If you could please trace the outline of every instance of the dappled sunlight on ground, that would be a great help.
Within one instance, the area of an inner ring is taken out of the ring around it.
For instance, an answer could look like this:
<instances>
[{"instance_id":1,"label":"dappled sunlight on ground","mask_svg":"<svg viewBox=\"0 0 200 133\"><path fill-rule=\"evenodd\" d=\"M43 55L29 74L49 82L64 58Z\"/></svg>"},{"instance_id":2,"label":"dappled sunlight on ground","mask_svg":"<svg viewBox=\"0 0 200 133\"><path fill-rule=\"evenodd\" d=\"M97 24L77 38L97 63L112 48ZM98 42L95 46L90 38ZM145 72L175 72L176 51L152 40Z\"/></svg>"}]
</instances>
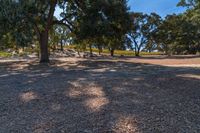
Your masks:
<instances>
[{"instance_id":1,"label":"dappled sunlight on ground","mask_svg":"<svg viewBox=\"0 0 200 133\"><path fill-rule=\"evenodd\" d=\"M102 87L96 86L91 86L93 87L89 87L87 88L85 93L90 96L101 97L105 97L105 92L104 92Z\"/></svg>"},{"instance_id":2,"label":"dappled sunlight on ground","mask_svg":"<svg viewBox=\"0 0 200 133\"><path fill-rule=\"evenodd\" d=\"M37 123L34 125L32 131L33 129L33 133L44 133L48 132L48 130L54 127L55 127L55 123L47 121L48 122L43 122Z\"/></svg>"},{"instance_id":3,"label":"dappled sunlight on ground","mask_svg":"<svg viewBox=\"0 0 200 133\"><path fill-rule=\"evenodd\" d=\"M188 78L200 79L200 75L192 74L179 74L181 75L177 75L177 77Z\"/></svg>"},{"instance_id":4,"label":"dappled sunlight on ground","mask_svg":"<svg viewBox=\"0 0 200 133\"><path fill-rule=\"evenodd\" d=\"M5 77L11 76L8 74L2 74L4 75L0 75L0 78Z\"/></svg>"},{"instance_id":5,"label":"dappled sunlight on ground","mask_svg":"<svg viewBox=\"0 0 200 133\"><path fill-rule=\"evenodd\" d=\"M135 118L133 117L135 116L120 116L115 124L113 128L114 128L113 131L117 133L138 133L139 131L137 123L137 119Z\"/></svg>"},{"instance_id":6,"label":"dappled sunlight on ground","mask_svg":"<svg viewBox=\"0 0 200 133\"><path fill-rule=\"evenodd\" d=\"M35 61L28 61L0 62L0 132L26 132L42 133L45 132L58 132L75 133L79 132L92 133L105 133L109 132L116 133L174 132L200 132L199 128L200 122L199 118L200 112L200 67L192 67L192 62L197 61L193 64L198 64L200 58L184 59L177 59L137 58L117 58L100 59L90 58L86 59L76 58L68 58L54 59L48 64L40 64ZM179 66L165 66L173 64L170 61Z\"/></svg>"},{"instance_id":7,"label":"dappled sunlight on ground","mask_svg":"<svg viewBox=\"0 0 200 133\"><path fill-rule=\"evenodd\" d=\"M66 95L72 98L79 98L81 96L82 92L79 90L72 90L72 89L68 92L66 92Z\"/></svg>"},{"instance_id":8,"label":"dappled sunlight on ground","mask_svg":"<svg viewBox=\"0 0 200 133\"><path fill-rule=\"evenodd\" d=\"M35 92L29 91L30 92L21 93L19 96L21 100L21 101L25 102L29 102L33 100L40 98L39 97Z\"/></svg>"},{"instance_id":9,"label":"dappled sunlight on ground","mask_svg":"<svg viewBox=\"0 0 200 133\"><path fill-rule=\"evenodd\" d=\"M84 106L85 106L90 110L94 112L99 111L106 105L109 104L109 100L106 97L105 92L104 92L102 87L96 86L92 83L91 83L87 85L83 85L78 82L70 82L73 86L68 93L67 91L65 95L71 98L79 99L85 97L87 98L83 101Z\"/></svg>"},{"instance_id":10,"label":"dappled sunlight on ground","mask_svg":"<svg viewBox=\"0 0 200 133\"><path fill-rule=\"evenodd\" d=\"M111 70L108 68L102 68L98 69L86 70L89 72L105 72Z\"/></svg>"},{"instance_id":11,"label":"dappled sunlight on ground","mask_svg":"<svg viewBox=\"0 0 200 133\"><path fill-rule=\"evenodd\" d=\"M88 106L89 110L92 110L94 112L101 111L101 110L105 105L109 104L109 100L105 97L99 97L95 98L91 98L87 100L84 102L87 108Z\"/></svg>"},{"instance_id":12,"label":"dappled sunlight on ground","mask_svg":"<svg viewBox=\"0 0 200 133\"><path fill-rule=\"evenodd\" d=\"M69 80L69 83L73 86L77 88L77 87L81 87L82 86L80 82L79 80L79 82L75 81L76 82L70 82Z\"/></svg>"},{"instance_id":13,"label":"dappled sunlight on ground","mask_svg":"<svg viewBox=\"0 0 200 133\"><path fill-rule=\"evenodd\" d=\"M61 108L61 104L57 103L52 103L51 108L53 111L59 111Z\"/></svg>"},{"instance_id":14,"label":"dappled sunlight on ground","mask_svg":"<svg viewBox=\"0 0 200 133\"><path fill-rule=\"evenodd\" d=\"M141 81L145 79L141 77L137 77L139 78L133 78L133 80L137 81Z\"/></svg>"},{"instance_id":15,"label":"dappled sunlight on ground","mask_svg":"<svg viewBox=\"0 0 200 133\"><path fill-rule=\"evenodd\" d=\"M10 67L12 67L12 70L22 70L29 66L28 64L14 64Z\"/></svg>"},{"instance_id":16,"label":"dappled sunlight on ground","mask_svg":"<svg viewBox=\"0 0 200 133\"><path fill-rule=\"evenodd\" d=\"M94 112L96 111L100 111L105 105L109 104L109 100L108 100L102 87L98 87L99 86L95 87L89 87L88 90L87 88L85 93L92 98L87 99L84 103L88 108Z\"/></svg>"}]
</instances>

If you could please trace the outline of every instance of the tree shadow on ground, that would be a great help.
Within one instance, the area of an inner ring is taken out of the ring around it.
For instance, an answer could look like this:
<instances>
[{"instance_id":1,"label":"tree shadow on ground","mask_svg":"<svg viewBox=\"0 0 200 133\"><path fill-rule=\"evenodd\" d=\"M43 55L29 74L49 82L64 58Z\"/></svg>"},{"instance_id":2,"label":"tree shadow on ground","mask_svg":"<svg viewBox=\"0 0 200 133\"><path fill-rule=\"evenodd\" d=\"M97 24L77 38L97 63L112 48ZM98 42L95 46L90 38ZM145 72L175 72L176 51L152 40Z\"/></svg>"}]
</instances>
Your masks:
<instances>
[{"instance_id":1,"label":"tree shadow on ground","mask_svg":"<svg viewBox=\"0 0 200 133\"><path fill-rule=\"evenodd\" d=\"M198 117L200 114L200 68L178 67L168 67L156 65L135 63L119 61L85 60L74 62L56 61L49 65L43 65L33 62L20 62L0 63L0 73L0 131L5 132L18 132L22 133L31 132L92 132L96 133L111 132L123 133L122 132L200 132L200 121Z\"/></svg>"}]
</instances>

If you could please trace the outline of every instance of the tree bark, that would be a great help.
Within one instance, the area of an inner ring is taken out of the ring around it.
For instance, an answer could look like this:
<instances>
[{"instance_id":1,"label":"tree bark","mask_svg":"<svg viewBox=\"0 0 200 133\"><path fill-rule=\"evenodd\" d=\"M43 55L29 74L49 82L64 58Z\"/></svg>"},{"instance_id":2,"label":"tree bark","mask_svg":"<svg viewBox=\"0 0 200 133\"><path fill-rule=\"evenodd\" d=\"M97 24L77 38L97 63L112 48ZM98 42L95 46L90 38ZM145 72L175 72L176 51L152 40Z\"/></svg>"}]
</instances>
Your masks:
<instances>
[{"instance_id":1,"label":"tree bark","mask_svg":"<svg viewBox=\"0 0 200 133\"><path fill-rule=\"evenodd\" d=\"M89 45L90 51L90 57L94 56L93 55L92 46L91 44Z\"/></svg>"},{"instance_id":2,"label":"tree bark","mask_svg":"<svg viewBox=\"0 0 200 133\"><path fill-rule=\"evenodd\" d=\"M140 48L135 48L135 56L138 57L139 57L140 53Z\"/></svg>"},{"instance_id":3,"label":"tree bark","mask_svg":"<svg viewBox=\"0 0 200 133\"><path fill-rule=\"evenodd\" d=\"M40 36L40 63L49 63L49 56L48 47L48 43L49 31L52 27L53 23L53 19L56 6L57 2L57 0L52 0L50 4L49 15L48 13L47 23L45 27L45 30L41 31Z\"/></svg>"},{"instance_id":4,"label":"tree bark","mask_svg":"<svg viewBox=\"0 0 200 133\"><path fill-rule=\"evenodd\" d=\"M110 53L113 58L114 55L114 49L111 48Z\"/></svg>"},{"instance_id":5,"label":"tree bark","mask_svg":"<svg viewBox=\"0 0 200 133\"><path fill-rule=\"evenodd\" d=\"M98 49L99 55L101 55L101 51L102 50Z\"/></svg>"},{"instance_id":6,"label":"tree bark","mask_svg":"<svg viewBox=\"0 0 200 133\"><path fill-rule=\"evenodd\" d=\"M99 55L101 55L102 49L103 48L99 45L98 44L98 49Z\"/></svg>"},{"instance_id":7,"label":"tree bark","mask_svg":"<svg viewBox=\"0 0 200 133\"><path fill-rule=\"evenodd\" d=\"M139 57L140 53L140 51L138 49L135 53L135 56L138 57Z\"/></svg>"},{"instance_id":8,"label":"tree bark","mask_svg":"<svg viewBox=\"0 0 200 133\"><path fill-rule=\"evenodd\" d=\"M65 50L63 48L63 44L62 39L60 43L61 47L61 51Z\"/></svg>"},{"instance_id":9,"label":"tree bark","mask_svg":"<svg viewBox=\"0 0 200 133\"><path fill-rule=\"evenodd\" d=\"M49 59L48 44L48 30L46 30L42 32L40 36L40 63L49 63Z\"/></svg>"}]
</instances>

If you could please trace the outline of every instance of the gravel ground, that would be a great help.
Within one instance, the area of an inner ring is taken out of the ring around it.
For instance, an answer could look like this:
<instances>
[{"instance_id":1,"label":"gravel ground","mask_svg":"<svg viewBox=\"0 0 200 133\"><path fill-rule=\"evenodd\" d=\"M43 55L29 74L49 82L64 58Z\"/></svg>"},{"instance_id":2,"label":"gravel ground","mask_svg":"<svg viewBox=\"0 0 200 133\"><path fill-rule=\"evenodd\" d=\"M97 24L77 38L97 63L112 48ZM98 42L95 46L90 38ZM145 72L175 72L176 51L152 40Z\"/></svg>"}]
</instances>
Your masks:
<instances>
[{"instance_id":1,"label":"gravel ground","mask_svg":"<svg viewBox=\"0 0 200 133\"><path fill-rule=\"evenodd\" d=\"M52 61L50 65L39 64L35 61L30 60L22 61L11 61L0 60L0 133L93 133L200 133L200 67L198 67L200 58L188 58L144 58L104 59L100 58L96 59L64 58Z\"/></svg>"}]
</instances>

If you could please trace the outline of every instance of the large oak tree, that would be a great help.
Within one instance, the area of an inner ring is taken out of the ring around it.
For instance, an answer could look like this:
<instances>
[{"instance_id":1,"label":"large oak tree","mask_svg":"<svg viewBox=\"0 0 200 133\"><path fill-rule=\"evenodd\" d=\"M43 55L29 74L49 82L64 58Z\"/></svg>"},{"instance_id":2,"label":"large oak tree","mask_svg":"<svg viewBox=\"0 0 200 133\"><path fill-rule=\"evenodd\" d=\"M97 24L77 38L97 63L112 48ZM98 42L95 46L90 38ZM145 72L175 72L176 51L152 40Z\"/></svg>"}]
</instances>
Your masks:
<instances>
[{"instance_id":1,"label":"large oak tree","mask_svg":"<svg viewBox=\"0 0 200 133\"><path fill-rule=\"evenodd\" d=\"M4 22L3 23L12 28L10 30L16 35L24 33L25 36L27 36L31 37L31 34L35 34L36 35L40 45L40 62L49 62L48 44L49 32L55 24L65 25L66 26L71 30L73 29L73 25L72 23L74 15L75 15L73 11L78 9L80 2L81 1L71 0L72 1L66 0L47 0L43 1L35 0L0 0L1 4L1 8L0 12L3 17L4 17ZM62 12L60 14L61 19L57 20L55 16L55 12L56 8L60 8ZM17 36L16 39L25 38L24 36Z\"/></svg>"}]
</instances>

